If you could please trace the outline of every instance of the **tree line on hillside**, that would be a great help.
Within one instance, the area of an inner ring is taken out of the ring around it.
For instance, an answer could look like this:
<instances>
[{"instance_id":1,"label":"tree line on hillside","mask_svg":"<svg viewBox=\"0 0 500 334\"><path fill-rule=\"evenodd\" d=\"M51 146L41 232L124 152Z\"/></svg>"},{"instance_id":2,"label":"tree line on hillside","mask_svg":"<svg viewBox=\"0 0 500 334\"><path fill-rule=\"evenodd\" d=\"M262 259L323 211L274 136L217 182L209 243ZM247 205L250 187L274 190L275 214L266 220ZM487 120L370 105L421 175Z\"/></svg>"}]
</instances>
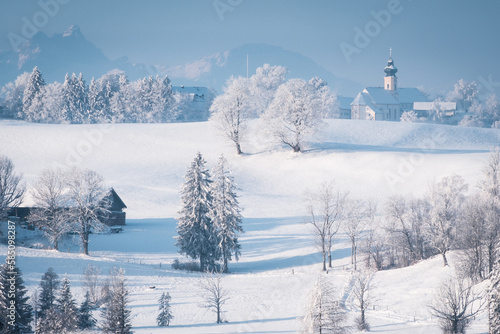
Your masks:
<instances>
[{"instance_id":1,"label":"tree line on hillside","mask_svg":"<svg viewBox=\"0 0 500 334\"><path fill-rule=\"evenodd\" d=\"M157 123L178 121L180 113L190 110L193 97L188 94L173 92L171 83L168 77L152 76L131 82L127 78L124 72L111 72L96 80L93 78L88 86L81 74L67 74L62 84L58 82L46 84L39 69L35 67L31 73L25 73L21 75L13 82L7 84L2 90L3 99L0 104L0 116L22 119L29 122L52 123L70 123L74 124L93 123Z\"/></svg>"},{"instance_id":2,"label":"tree line on hillside","mask_svg":"<svg viewBox=\"0 0 500 334\"><path fill-rule=\"evenodd\" d=\"M300 79L286 79L287 69L281 66L271 66L267 64L257 69L256 73L249 78L241 77L232 77L227 80L223 93L215 98L210 108L211 114L210 119L220 132L229 140L234 143L238 155L242 153L242 143L250 135L247 124L250 119L260 118L260 127L266 138L272 138L278 143L291 147L295 153L302 151L304 139L317 132L324 123L322 119L339 117L339 107L336 95L331 92L325 81L317 77L313 78L308 81Z\"/></svg>"}]
</instances>

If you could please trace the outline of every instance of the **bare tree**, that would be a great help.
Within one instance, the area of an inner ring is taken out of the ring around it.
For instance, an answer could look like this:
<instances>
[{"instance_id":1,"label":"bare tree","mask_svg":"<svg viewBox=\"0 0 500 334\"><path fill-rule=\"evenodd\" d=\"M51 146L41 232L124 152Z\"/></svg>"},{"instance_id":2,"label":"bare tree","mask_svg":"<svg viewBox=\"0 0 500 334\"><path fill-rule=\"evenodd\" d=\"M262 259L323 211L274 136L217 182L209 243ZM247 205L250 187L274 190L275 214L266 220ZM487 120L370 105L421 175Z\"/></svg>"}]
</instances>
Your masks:
<instances>
[{"instance_id":1,"label":"bare tree","mask_svg":"<svg viewBox=\"0 0 500 334\"><path fill-rule=\"evenodd\" d=\"M231 77L226 83L223 94L215 98L210 108L212 115L210 119L214 122L217 128L230 140L235 144L238 155L242 153L241 146L241 142L246 132L246 123L250 115L251 105L249 87L249 79L241 77L236 78Z\"/></svg>"},{"instance_id":2,"label":"bare tree","mask_svg":"<svg viewBox=\"0 0 500 334\"><path fill-rule=\"evenodd\" d=\"M346 314L342 308L341 303L334 288L332 286L325 278L320 276L317 281L311 295L310 301L308 307L308 312L304 319L305 328L303 333L326 333L341 334L350 332L350 327L343 325L346 319Z\"/></svg>"},{"instance_id":3,"label":"bare tree","mask_svg":"<svg viewBox=\"0 0 500 334\"><path fill-rule=\"evenodd\" d=\"M348 236L351 242L351 263L355 272L357 269L357 252L360 235L366 225L374 216L376 209L374 205L358 200L351 200L346 203L345 217L343 223L343 227L344 231Z\"/></svg>"},{"instance_id":4,"label":"bare tree","mask_svg":"<svg viewBox=\"0 0 500 334\"><path fill-rule=\"evenodd\" d=\"M223 306L229 298L227 290L223 286L223 281L224 277L222 272L206 272L201 278L200 282L200 286L204 292L204 304L202 304L202 307L209 309L216 313L217 317L216 323L218 324L223 322L222 316L224 312L222 311Z\"/></svg>"},{"instance_id":5,"label":"bare tree","mask_svg":"<svg viewBox=\"0 0 500 334\"><path fill-rule=\"evenodd\" d=\"M341 219L344 213L344 207L349 193L335 189L334 182L325 182L320 187L317 192L310 192L306 193L306 206L311 219L309 223L313 225L317 236L317 241L322 252L323 260L323 271L326 271L326 260L328 256L329 267L332 268L332 248L335 236L339 230Z\"/></svg>"},{"instance_id":6,"label":"bare tree","mask_svg":"<svg viewBox=\"0 0 500 334\"><path fill-rule=\"evenodd\" d=\"M30 215L30 220L33 224L41 229L49 240L53 243L54 249L58 250L58 243L60 238L70 231L72 227L69 223L67 187L66 187L64 175L60 170L43 170L33 187L32 194L36 208Z\"/></svg>"},{"instance_id":7,"label":"bare tree","mask_svg":"<svg viewBox=\"0 0 500 334\"><path fill-rule=\"evenodd\" d=\"M99 303L100 295L99 289L100 283L100 276L101 272L100 269L90 264L84 269L84 280L83 284L87 289L89 293L90 301L93 305L97 305Z\"/></svg>"},{"instance_id":8,"label":"bare tree","mask_svg":"<svg viewBox=\"0 0 500 334\"><path fill-rule=\"evenodd\" d=\"M8 208L18 207L22 202L25 191L25 185L21 183L22 176L14 173L14 165L11 159L5 156L0 156L0 221L6 220Z\"/></svg>"},{"instance_id":9,"label":"bare tree","mask_svg":"<svg viewBox=\"0 0 500 334\"><path fill-rule=\"evenodd\" d=\"M482 310L485 303L483 299L483 295L474 291L471 281L464 279L450 280L442 285L433 304L429 306L432 315L439 319L440 326L444 333L449 334L460 334L464 333L471 320Z\"/></svg>"},{"instance_id":10,"label":"bare tree","mask_svg":"<svg viewBox=\"0 0 500 334\"><path fill-rule=\"evenodd\" d=\"M385 208L387 220L388 221L387 230L391 233L396 244L394 246L401 250L400 265L406 266L425 258L425 247L426 241L424 235L424 223L428 218L428 204L422 200L407 199L399 196L390 198L387 202Z\"/></svg>"},{"instance_id":11,"label":"bare tree","mask_svg":"<svg viewBox=\"0 0 500 334\"><path fill-rule=\"evenodd\" d=\"M374 286L371 284L373 276L372 274L364 274L360 272L357 272L354 277L353 293L355 298L355 301L360 311L360 316L356 319L356 323L358 330L363 331L369 331L370 327L366 319L366 311L371 305L373 301L372 296L370 292L373 290Z\"/></svg>"},{"instance_id":12,"label":"bare tree","mask_svg":"<svg viewBox=\"0 0 500 334\"><path fill-rule=\"evenodd\" d=\"M448 265L446 254L454 244L456 237L456 231L457 223L463 201L465 197L463 192L467 191L468 187L464 180L461 176L456 175L448 177L444 177L439 183L432 184L428 197L431 206L430 217L428 220L428 237L432 246L443 256L444 267Z\"/></svg>"},{"instance_id":13,"label":"bare tree","mask_svg":"<svg viewBox=\"0 0 500 334\"><path fill-rule=\"evenodd\" d=\"M72 169L68 174L68 186L71 205L71 214L72 218L78 226L77 231L80 235L82 240L84 254L88 256L88 250L89 236L92 229L101 230L104 226L102 221L109 212L106 208L107 204L103 202L106 194L102 176L94 171L86 170Z\"/></svg>"}]
</instances>

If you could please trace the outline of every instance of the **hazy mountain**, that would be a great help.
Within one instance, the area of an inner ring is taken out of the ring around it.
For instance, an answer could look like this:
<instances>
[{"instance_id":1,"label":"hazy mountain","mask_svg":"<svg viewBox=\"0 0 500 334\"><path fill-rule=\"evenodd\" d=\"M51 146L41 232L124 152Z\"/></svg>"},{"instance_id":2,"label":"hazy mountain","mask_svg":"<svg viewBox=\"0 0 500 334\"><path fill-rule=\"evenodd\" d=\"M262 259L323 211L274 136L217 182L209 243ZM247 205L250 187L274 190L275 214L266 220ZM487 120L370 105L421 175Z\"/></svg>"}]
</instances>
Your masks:
<instances>
[{"instance_id":1,"label":"hazy mountain","mask_svg":"<svg viewBox=\"0 0 500 334\"><path fill-rule=\"evenodd\" d=\"M173 67L159 65L149 66L142 64L132 64L126 56L115 60L110 60L101 49L85 38L78 26L71 26L64 33L48 36L41 31L23 43L18 52L0 52L0 85L2 86L24 72L31 72L34 67L38 65L47 83L57 81L62 82L66 73L82 73L88 82L93 77L97 78L111 70L118 69L126 72L129 79L133 80L158 73L169 75L174 85L197 86L205 86L214 88L220 91L228 78L232 75L239 75L246 76L247 66L247 55L249 75L255 73L256 68L266 63L285 66L289 71L288 78L298 78L309 79L317 75L327 81L332 88L342 94L354 96L362 88L360 84L340 78L320 66L312 60L298 53L285 50L280 47L263 44L247 44L231 50L206 57L196 61Z\"/></svg>"},{"instance_id":2,"label":"hazy mountain","mask_svg":"<svg viewBox=\"0 0 500 334\"><path fill-rule=\"evenodd\" d=\"M55 34L50 37L40 31L22 44L18 52L0 52L0 86L14 80L20 73L32 71L33 67L38 66L42 72L46 82L63 81L66 73L83 73L85 78L90 81L91 77L99 77L111 70L117 68L126 72L130 78L142 77L155 73L147 70L145 65L131 63L124 57L112 61L96 46L85 38L78 26L71 26L63 34Z\"/></svg>"},{"instance_id":3,"label":"hazy mountain","mask_svg":"<svg viewBox=\"0 0 500 334\"><path fill-rule=\"evenodd\" d=\"M311 59L298 53L286 50L280 47L263 44L247 44L234 49L203 58L199 60L182 65L168 68L159 69L160 72L168 74L175 84L210 86L218 90L222 88L226 80L232 75L239 76L247 76L247 54L248 56L248 67L249 75L255 73L256 68L266 63L273 65L281 65L287 67L289 71L288 78L298 78L309 79L315 76L319 76L328 82L329 86L340 93L346 95L353 95L358 93L362 88L360 84L345 79L339 78L316 63Z\"/></svg>"}]
</instances>

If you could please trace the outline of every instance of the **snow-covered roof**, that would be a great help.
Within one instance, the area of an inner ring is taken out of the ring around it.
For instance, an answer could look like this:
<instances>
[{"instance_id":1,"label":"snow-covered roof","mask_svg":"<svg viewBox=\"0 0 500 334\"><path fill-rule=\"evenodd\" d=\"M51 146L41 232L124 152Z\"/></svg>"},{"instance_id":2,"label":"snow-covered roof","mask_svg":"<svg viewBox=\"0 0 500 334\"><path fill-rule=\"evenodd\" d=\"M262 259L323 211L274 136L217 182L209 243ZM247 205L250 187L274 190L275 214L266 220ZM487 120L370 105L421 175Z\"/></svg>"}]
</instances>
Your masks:
<instances>
[{"instance_id":1,"label":"snow-covered roof","mask_svg":"<svg viewBox=\"0 0 500 334\"><path fill-rule=\"evenodd\" d=\"M340 109L350 109L351 107L351 103L352 103L354 99L351 97L346 97L338 96L337 98L339 103Z\"/></svg>"},{"instance_id":2,"label":"snow-covered roof","mask_svg":"<svg viewBox=\"0 0 500 334\"><path fill-rule=\"evenodd\" d=\"M362 92L368 94L373 104L389 104L396 105L400 103L395 99L395 98L391 92L392 91L386 90L382 87L368 87Z\"/></svg>"},{"instance_id":3,"label":"snow-covered roof","mask_svg":"<svg viewBox=\"0 0 500 334\"><path fill-rule=\"evenodd\" d=\"M351 104L352 105L363 105L367 106L371 109L376 113L382 113L382 111L377 107L375 105L369 94L363 91L364 92L359 93Z\"/></svg>"},{"instance_id":4,"label":"snow-covered roof","mask_svg":"<svg viewBox=\"0 0 500 334\"><path fill-rule=\"evenodd\" d=\"M435 105L436 106L441 110L444 111L455 111L456 109L456 102L414 102L413 107L414 111L424 111L433 110Z\"/></svg>"},{"instance_id":5,"label":"snow-covered roof","mask_svg":"<svg viewBox=\"0 0 500 334\"><path fill-rule=\"evenodd\" d=\"M398 96L398 101L401 103L427 102L429 100L428 99L419 89L415 88L398 88L397 90Z\"/></svg>"}]
</instances>

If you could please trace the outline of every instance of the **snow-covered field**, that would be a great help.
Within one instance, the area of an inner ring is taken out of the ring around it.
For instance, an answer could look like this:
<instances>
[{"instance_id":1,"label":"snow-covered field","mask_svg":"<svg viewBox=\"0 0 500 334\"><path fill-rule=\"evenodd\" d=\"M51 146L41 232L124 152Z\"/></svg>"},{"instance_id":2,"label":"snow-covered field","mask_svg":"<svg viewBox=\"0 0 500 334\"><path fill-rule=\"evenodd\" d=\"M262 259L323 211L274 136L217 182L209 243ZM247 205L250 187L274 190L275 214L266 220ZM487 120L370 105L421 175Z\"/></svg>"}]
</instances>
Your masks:
<instances>
[{"instance_id":1,"label":"snow-covered field","mask_svg":"<svg viewBox=\"0 0 500 334\"><path fill-rule=\"evenodd\" d=\"M305 153L295 154L284 148L270 148L265 140L252 138L257 131L257 123L250 123L251 133L242 147L246 154L236 157L233 147L217 134L209 123L168 124L72 125L46 125L0 120L0 153L10 157L29 185L43 168L75 165L96 170L103 175L108 185L114 187L127 205L127 225L123 233L91 235L90 257L79 255L79 246L66 239L59 252L24 248L22 236L18 241L18 261L31 292L35 289L43 273L51 265L60 276L67 273L79 303L83 299L82 278L84 268L90 263L100 267L104 273L114 266L124 267L131 292L132 324L136 333L299 333L308 295L320 271L320 255L315 247L311 230L304 222L303 192L327 180L335 180L339 187L350 191L353 197L373 200L382 205L387 197L396 194L423 194L431 182L455 173L462 175L474 191L491 148L500 144L499 130L402 123L330 120L317 141L307 143ZM174 244L176 213L180 206L179 193L185 171L198 150L212 167L221 153L226 156L240 190L245 233L241 238L242 256L239 262L230 263L231 274L224 279L231 297L226 306L225 324L215 325L215 315L200 306L199 274L171 270L170 263L180 257ZM373 279L375 303L367 314L374 333L440 333L426 307L442 281L453 274L454 254L450 254L451 266L443 269L441 258L434 258L408 268L378 272ZM357 313L350 290L349 245L344 238L335 246L333 271L328 274L346 303L351 321ZM171 292L174 317L171 328L156 328L157 301L163 291ZM470 333L487 333L486 315L482 314L472 325ZM0 254L6 254L6 246L0 245Z\"/></svg>"}]
</instances>

